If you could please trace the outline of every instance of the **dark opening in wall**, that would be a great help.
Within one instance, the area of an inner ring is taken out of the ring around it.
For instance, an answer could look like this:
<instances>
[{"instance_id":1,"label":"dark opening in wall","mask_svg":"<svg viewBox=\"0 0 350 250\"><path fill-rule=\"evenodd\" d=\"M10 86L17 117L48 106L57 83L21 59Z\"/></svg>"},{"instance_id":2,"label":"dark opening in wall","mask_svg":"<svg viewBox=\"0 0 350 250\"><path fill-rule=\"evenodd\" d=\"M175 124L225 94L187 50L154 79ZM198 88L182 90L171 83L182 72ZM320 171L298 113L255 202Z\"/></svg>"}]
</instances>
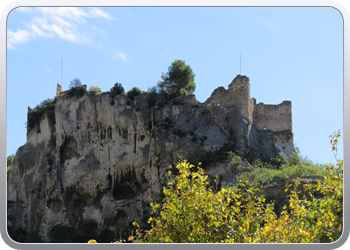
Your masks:
<instances>
[{"instance_id":1,"label":"dark opening in wall","mask_svg":"<svg viewBox=\"0 0 350 250\"><path fill-rule=\"evenodd\" d=\"M116 200L129 199L134 197L134 192L131 187L127 184L122 184L118 185L115 185L113 189L113 198Z\"/></svg>"}]
</instances>

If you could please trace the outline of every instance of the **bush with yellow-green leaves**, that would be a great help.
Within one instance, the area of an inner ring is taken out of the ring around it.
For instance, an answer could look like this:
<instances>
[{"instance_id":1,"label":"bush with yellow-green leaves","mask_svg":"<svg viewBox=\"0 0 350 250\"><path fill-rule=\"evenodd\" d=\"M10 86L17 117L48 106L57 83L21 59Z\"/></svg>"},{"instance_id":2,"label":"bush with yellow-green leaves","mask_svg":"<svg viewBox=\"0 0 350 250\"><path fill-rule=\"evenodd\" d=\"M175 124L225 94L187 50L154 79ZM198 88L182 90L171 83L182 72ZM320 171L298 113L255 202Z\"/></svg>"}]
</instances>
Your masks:
<instances>
[{"instance_id":1,"label":"bush with yellow-green leaves","mask_svg":"<svg viewBox=\"0 0 350 250\"><path fill-rule=\"evenodd\" d=\"M91 95L95 95L101 93L101 88L97 86L90 86L89 91Z\"/></svg>"},{"instance_id":2,"label":"bush with yellow-green leaves","mask_svg":"<svg viewBox=\"0 0 350 250\"><path fill-rule=\"evenodd\" d=\"M278 217L274 211L274 204L265 202L264 197L257 197L255 192L259 190L247 181L239 181L237 192L223 188L219 192L215 193L209 188L208 177L199 166L194 172L195 166L185 161L180 162L177 166L179 173L175 176L169 171L169 176L171 180L163 190L165 197L162 204L151 204L153 214L158 216L151 217L148 221L152 227L149 231L142 231L135 221L136 235L130 236L128 240L137 243L275 243L311 243L336 241L342 235L343 221L343 160L338 160L336 166L329 164L324 166L327 172L323 180L318 180L316 185L309 183L304 185L304 189L309 192L309 198L299 196L297 187L302 184L298 181L284 190L289 193L290 203ZM340 132L334 133L330 135L333 151L337 151L338 140ZM314 192L320 192L323 197L318 199L314 198Z\"/></svg>"}]
</instances>

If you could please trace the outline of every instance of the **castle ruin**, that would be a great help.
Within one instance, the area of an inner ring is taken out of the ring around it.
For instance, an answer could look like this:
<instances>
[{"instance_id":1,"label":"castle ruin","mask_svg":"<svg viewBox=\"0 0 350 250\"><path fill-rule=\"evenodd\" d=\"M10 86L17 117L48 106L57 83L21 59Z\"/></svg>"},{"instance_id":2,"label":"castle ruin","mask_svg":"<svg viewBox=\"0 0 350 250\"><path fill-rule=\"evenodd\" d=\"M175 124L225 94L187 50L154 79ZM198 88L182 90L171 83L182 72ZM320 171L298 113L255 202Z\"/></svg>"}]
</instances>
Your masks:
<instances>
[{"instance_id":1,"label":"castle ruin","mask_svg":"<svg viewBox=\"0 0 350 250\"><path fill-rule=\"evenodd\" d=\"M45 112L36 123L28 127L26 144L17 150L8 179L8 225L10 229L28 232L32 230L37 231L42 241L46 242L76 231L87 233L107 229L112 231L143 215L150 215L149 203L159 198L168 179L169 166L176 167L179 155L193 163L203 161L203 156L216 154L226 147L247 158L257 158L268 160L282 152L289 156L294 152L292 124L291 101L285 101L277 105L256 104L256 100L250 97L250 85L248 77L239 75L229 84L228 89L221 87L214 90L211 96L203 103L199 103L194 95L178 96L171 100L158 101L151 107L147 100L147 93L143 92L131 99L125 94L115 95L109 92L94 95L86 91L86 86L62 92L55 97L54 117ZM230 167L230 161L219 163L210 161L206 167L208 175L229 183L235 183L235 174Z\"/></svg>"},{"instance_id":2,"label":"castle ruin","mask_svg":"<svg viewBox=\"0 0 350 250\"><path fill-rule=\"evenodd\" d=\"M264 160L268 160L272 157L276 157L279 152L283 152L288 158L295 150L293 141L292 118L292 112L291 101L284 101L277 105L273 105L261 103L256 104L256 99L250 97L250 85L249 78L245 76L237 75L235 79L229 85L227 91L224 87L220 87L214 90L211 96L205 103L208 109L213 109L217 111L223 109L230 114L232 120L233 116L236 122L232 122L232 126L238 133L238 137L245 135L248 139L246 142L242 141L239 151L242 155L248 155L252 153L259 158ZM249 152L252 146L259 148L260 153L254 152ZM256 143L261 144L256 146Z\"/></svg>"}]
</instances>

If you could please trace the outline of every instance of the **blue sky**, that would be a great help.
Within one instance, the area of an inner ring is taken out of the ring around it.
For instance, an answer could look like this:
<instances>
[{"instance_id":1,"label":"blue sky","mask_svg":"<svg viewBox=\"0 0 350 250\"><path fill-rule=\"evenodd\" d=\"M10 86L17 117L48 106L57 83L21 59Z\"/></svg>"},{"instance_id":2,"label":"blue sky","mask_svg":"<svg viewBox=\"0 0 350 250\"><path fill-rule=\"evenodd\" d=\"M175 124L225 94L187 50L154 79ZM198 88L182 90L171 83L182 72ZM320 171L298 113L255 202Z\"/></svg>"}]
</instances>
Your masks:
<instances>
[{"instance_id":1,"label":"blue sky","mask_svg":"<svg viewBox=\"0 0 350 250\"><path fill-rule=\"evenodd\" d=\"M266 104L278 104L285 100L292 100L294 142L303 155L317 163L335 163L335 159L330 147L328 135L339 129L343 132L343 19L336 9L325 7L187 7L166 8L154 7L111 7L109 8L17 8L8 15L7 23L7 155L16 153L17 148L26 143L26 130L25 125L28 106L33 108L45 99L54 97L57 83L62 83L61 66L61 57L63 57L64 89L68 89L71 79L78 78L89 87L98 85L104 91L108 91L117 82L121 82L126 91L135 86L145 91L149 88L156 85L161 75L175 59L181 59L191 66L196 75L195 80L197 87L194 93L199 101L204 102L218 86L227 87L235 76L240 73L239 56L241 52L242 74L250 77L251 89L251 97ZM341 141L338 158L343 158Z\"/></svg>"}]
</instances>

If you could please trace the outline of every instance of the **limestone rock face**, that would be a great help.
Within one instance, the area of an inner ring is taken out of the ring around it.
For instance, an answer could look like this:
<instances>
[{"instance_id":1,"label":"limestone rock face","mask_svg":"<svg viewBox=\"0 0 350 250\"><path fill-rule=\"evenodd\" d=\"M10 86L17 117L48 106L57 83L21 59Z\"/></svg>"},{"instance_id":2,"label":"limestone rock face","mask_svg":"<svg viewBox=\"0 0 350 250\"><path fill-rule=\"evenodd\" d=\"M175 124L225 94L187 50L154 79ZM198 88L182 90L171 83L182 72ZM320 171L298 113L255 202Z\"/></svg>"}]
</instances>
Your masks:
<instances>
[{"instance_id":1,"label":"limestone rock face","mask_svg":"<svg viewBox=\"0 0 350 250\"><path fill-rule=\"evenodd\" d=\"M229 86L228 90L222 87L215 90L210 98L204 103L197 102L194 95L180 96L168 102L149 107L146 97L147 93L142 93L131 100L124 94L114 96L109 93L91 95L87 92L83 95L60 95L56 98L54 123L45 113L41 118L39 123L28 131L26 144L18 149L13 163L8 182L8 226L26 231L38 230L43 242L46 242L78 229L83 233L107 228L111 230L150 213L149 203L159 200L163 187L167 182L167 172L176 165L180 156L194 162L199 162L207 152L219 150L224 145L231 145L240 154L246 157L255 157L266 159L274 157L281 151L289 156L294 150L292 128L279 121L278 132L272 128L264 128L264 119L261 123L255 117L257 106L254 99L249 96L249 79L244 76L237 76ZM211 176L222 175L227 183L235 179L228 166L223 163L221 167L210 166L207 171ZM268 121L269 113L260 112L259 116ZM274 113L273 119L278 119L278 113ZM257 129L255 124L259 124L262 129ZM268 126L274 123L269 120Z\"/></svg>"}]
</instances>

